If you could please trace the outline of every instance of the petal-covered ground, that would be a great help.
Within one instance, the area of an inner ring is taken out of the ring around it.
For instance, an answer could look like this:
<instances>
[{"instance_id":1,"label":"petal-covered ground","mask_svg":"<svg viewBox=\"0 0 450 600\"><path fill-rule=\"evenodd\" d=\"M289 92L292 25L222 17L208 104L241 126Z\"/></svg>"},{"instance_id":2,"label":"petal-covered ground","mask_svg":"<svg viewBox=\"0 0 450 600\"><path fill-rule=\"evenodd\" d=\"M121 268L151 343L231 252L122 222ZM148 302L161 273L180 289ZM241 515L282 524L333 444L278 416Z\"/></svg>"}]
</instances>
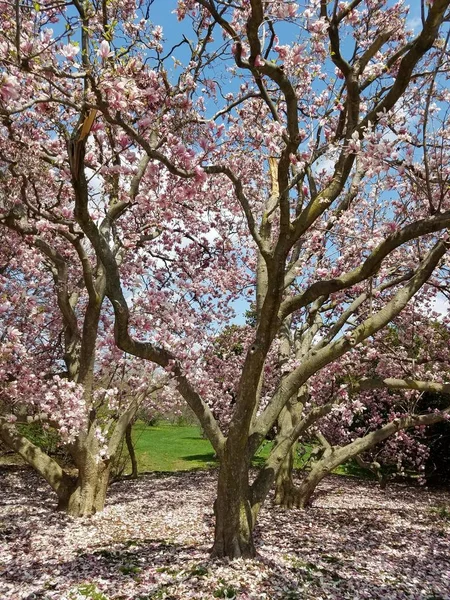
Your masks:
<instances>
[{"instance_id":1,"label":"petal-covered ground","mask_svg":"<svg viewBox=\"0 0 450 600\"><path fill-rule=\"evenodd\" d=\"M322 484L311 509L286 511L268 505L261 515L256 535L260 558L250 561L211 561L208 556L213 534L212 506L216 475L215 471L182 473L169 476L145 476L134 482L123 482L111 485L106 511L91 518L76 519L54 512L55 498L45 483L27 468L0 469L0 600L165 600L232 598L243 600L397 599L450 600L450 499L449 494L395 484L383 492L374 483L333 476Z\"/></svg>"}]
</instances>

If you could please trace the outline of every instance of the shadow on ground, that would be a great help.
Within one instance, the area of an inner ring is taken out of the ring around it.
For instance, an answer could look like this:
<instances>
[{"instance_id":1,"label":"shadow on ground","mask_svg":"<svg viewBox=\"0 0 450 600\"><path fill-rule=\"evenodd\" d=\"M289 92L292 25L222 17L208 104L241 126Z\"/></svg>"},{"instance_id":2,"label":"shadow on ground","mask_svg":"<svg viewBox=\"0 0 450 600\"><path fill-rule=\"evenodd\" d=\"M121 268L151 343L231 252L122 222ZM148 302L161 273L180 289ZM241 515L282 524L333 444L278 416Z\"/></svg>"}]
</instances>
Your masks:
<instances>
[{"instance_id":1,"label":"shadow on ground","mask_svg":"<svg viewBox=\"0 0 450 600\"><path fill-rule=\"evenodd\" d=\"M122 481L111 486L106 511L91 518L75 519L54 511L55 499L49 487L27 469L0 469L0 597L4 600L165 600L231 598L242 600L310 600L329 599L448 600L450 596L450 523L436 508L448 501L448 495L396 485L382 493L373 482L361 482L351 478L333 477L326 481L309 510L284 510L268 505L262 512L256 532L256 541L260 555L256 561L211 561L208 551L213 537L213 505L216 470L145 476L136 481Z\"/></svg>"}]
</instances>

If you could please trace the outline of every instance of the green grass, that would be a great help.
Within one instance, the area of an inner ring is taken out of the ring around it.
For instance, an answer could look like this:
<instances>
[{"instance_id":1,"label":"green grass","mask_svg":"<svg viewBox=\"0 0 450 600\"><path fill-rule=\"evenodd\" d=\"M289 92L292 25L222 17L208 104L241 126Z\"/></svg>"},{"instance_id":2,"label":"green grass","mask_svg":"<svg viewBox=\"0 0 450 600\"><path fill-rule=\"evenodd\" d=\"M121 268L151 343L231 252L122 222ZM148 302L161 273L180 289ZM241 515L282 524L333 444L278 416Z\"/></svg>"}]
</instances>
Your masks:
<instances>
[{"instance_id":1,"label":"green grass","mask_svg":"<svg viewBox=\"0 0 450 600\"><path fill-rule=\"evenodd\" d=\"M162 423L155 426L148 426L141 422L137 422L133 429L133 436L140 472L156 471L169 472L211 467L217 465L211 443L201 436L200 428L196 426L179 426Z\"/></svg>"},{"instance_id":2,"label":"green grass","mask_svg":"<svg viewBox=\"0 0 450 600\"><path fill-rule=\"evenodd\" d=\"M154 426L148 426L142 422L138 421L133 428L133 436L138 462L139 472L171 472L213 467L218 465L213 449L209 441L202 437L200 427L187 425L181 426L161 422ZM253 466L262 466L270 451L272 442L265 442L253 460ZM300 468L300 462L294 466Z\"/></svg>"},{"instance_id":3,"label":"green grass","mask_svg":"<svg viewBox=\"0 0 450 600\"><path fill-rule=\"evenodd\" d=\"M213 449L209 441L202 437L200 427L193 425L178 425L163 421L151 426L139 420L133 427L133 437L138 463L138 472L171 472L209 468L218 466ZM348 475L365 478L374 476L359 467L356 463L350 461L334 470L334 474ZM46 434L29 427L26 433L36 443L46 451L50 450L49 445L54 441ZM302 470L309 459L313 447L305 443L295 459L294 468ZM273 442L265 441L252 462L253 466L259 467L263 465L271 450ZM22 459L13 453L0 457L0 465L8 465L23 464Z\"/></svg>"}]
</instances>

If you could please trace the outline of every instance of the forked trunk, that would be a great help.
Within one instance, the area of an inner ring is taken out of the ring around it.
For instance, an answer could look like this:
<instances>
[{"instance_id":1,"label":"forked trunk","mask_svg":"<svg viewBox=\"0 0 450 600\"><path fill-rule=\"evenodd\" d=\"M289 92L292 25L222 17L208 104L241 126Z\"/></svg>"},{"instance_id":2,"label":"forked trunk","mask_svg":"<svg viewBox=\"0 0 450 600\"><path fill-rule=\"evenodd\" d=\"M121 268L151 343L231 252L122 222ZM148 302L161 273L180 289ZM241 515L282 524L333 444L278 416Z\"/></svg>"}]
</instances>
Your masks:
<instances>
[{"instance_id":1,"label":"forked trunk","mask_svg":"<svg viewBox=\"0 0 450 600\"><path fill-rule=\"evenodd\" d=\"M292 469L286 468L284 463L277 479L277 484L275 498L275 504L279 505L285 508L299 508L304 509L310 504L311 498L317 486L320 482L330 471L322 469L313 469L303 480L298 486L295 485L292 476Z\"/></svg>"},{"instance_id":2,"label":"forked trunk","mask_svg":"<svg viewBox=\"0 0 450 600\"><path fill-rule=\"evenodd\" d=\"M256 554L253 537L254 524L255 520L252 511L248 478L248 469L245 461L239 465L229 466L225 462L220 466L217 497L214 505L214 509L216 521L215 526L215 539L212 553L212 557L245 558L253 558Z\"/></svg>"},{"instance_id":3,"label":"forked trunk","mask_svg":"<svg viewBox=\"0 0 450 600\"><path fill-rule=\"evenodd\" d=\"M276 474L275 487L275 496L274 501L276 505L291 508L294 504L296 490L293 479L294 462L296 457L298 445L296 441L289 450ZM283 410L278 419L278 425L279 433L277 437L281 439L288 438L300 419L303 412L304 401L307 394L306 386L303 386L295 397L292 397Z\"/></svg>"},{"instance_id":4,"label":"forked trunk","mask_svg":"<svg viewBox=\"0 0 450 600\"><path fill-rule=\"evenodd\" d=\"M102 461L97 464L91 465L87 468L81 468L78 477L72 484L58 491L58 504L57 509L63 511L72 516L76 517L89 516L103 510L105 503L109 480L109 462Z\"/></svg>"}]
</instances>

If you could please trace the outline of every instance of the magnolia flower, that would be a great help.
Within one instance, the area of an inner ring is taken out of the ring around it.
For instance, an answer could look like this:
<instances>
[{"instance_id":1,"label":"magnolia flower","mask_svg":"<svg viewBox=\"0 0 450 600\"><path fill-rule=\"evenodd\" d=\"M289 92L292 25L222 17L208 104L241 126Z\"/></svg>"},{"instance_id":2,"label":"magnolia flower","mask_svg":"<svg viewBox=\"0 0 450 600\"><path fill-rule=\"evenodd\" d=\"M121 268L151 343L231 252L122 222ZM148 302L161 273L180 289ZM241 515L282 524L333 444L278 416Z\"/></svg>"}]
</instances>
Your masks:
<instances>
[{"instance_id":1,"label":"magnolia flower","mask_svg":"<svg viewBox=\"0 0 450 600\"><path fill-rule=\"evenodd\" d=\"M105 40L103 40L100 45L97 51L98 56L103 60L112 56L113 56L113 52L110 50L110 46L108 42Z\"/></svg>"},{"instance_id":2,"label":"magnolia flower","mask_svg":"<svg viewBox=\"0 0 450 600\"><path fill-rule=\"evenodd\" d=\"M22 332L16 328L12 327L13 328L9 328L8 333L8 337L13 341L17 341L22 336Z\"/></svg>"},{"instance_id":3,"label":"magnolia flower","mask_svg":"<svg viewBox=\"0 0 450 600\"><path fill-rule=\"evenodd\" d=\"M72 44L68 44L63 46L61 50L61 54L66 58L71 61L73 61L75 57L79 52L79 47L76 46Z\"/></svg>"},{"instance_id":4,"label":"magnolia flower","mask_svg":"<svg viewBox=\"0 0 450 600\"><path fill-rule=\"evenodd\" d=\"M264 66L265 62L262 58L261 55L258 54L255 59L254 63L255 67L260 67Z\"/></svg>"},{"instance_id":5,"label":"magnolia flower","mask_svg":"<svg viewBox=\"0 0 450 600\"><path fill-rule=\"evenodd\" d=\"M155 28L154 26L153 33L154 39L157 41L161 41L162 39L163 34L163 30L161 26L156 26Z\"/></svg>"},{"instance_id":6,"label":"magnolia flower","mask_svg":"<svg viewBox=\"0 0 450 600\"><path fill-rule=\"evenodd\" d=\"M6 74L4 73L0 81L0 96L3 100L7 101L9 99L15 99L19 97L20 85L18 80L15 76Z\"/></svg>"},{"instance_id":7,"label":"magnolia flower","mask_svg":"<svg viewBox=\"0 0 450 600\"><path fill-rule=\"evenodd\" d=\"M0 314L7 312L10 309L11 305L9 301L5 301L5 302L0 303Z\"/></svg>"}]
</instances>

